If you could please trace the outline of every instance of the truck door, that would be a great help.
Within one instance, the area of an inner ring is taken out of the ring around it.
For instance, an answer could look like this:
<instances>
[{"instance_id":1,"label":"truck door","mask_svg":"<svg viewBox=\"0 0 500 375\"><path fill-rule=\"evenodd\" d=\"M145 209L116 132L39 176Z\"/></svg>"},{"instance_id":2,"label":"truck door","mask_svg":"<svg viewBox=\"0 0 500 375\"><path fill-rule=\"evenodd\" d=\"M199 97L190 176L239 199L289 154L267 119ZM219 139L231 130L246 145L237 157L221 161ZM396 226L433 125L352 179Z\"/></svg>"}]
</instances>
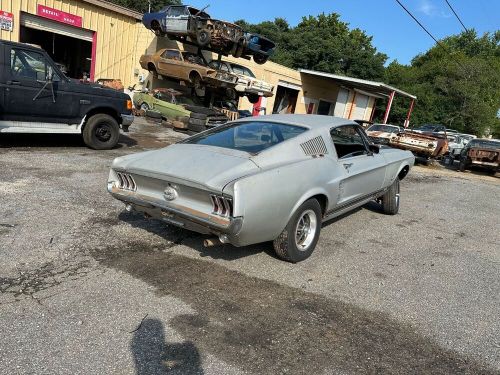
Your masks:
<instances>
[{"instance_id":1,"label":"truck door","mask_svg":"<svg viewBox=\"0 0 500 375\"><path fill-rule=\"evenodd\" d=\"M47 56L41 52L19 47L12 47L7 49L6 56L8 62L4 73L6 81L4 99L5 108L4 120L49 123L67 123L75 114L77 108L69 95L65 95L59 89L64 78L59 76Z\"/></svg>"}]
</instances>

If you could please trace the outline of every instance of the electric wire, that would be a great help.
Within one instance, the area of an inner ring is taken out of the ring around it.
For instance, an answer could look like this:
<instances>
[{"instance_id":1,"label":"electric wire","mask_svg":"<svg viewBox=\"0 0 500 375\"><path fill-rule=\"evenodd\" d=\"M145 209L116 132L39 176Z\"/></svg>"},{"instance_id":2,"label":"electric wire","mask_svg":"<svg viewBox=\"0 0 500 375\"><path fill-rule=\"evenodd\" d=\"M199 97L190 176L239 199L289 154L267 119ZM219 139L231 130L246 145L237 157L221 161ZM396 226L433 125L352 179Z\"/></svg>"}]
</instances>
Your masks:
<instances>
[{"instance_id":1,"label":"electric wire","mask_svg":"<svg viewBox=\"0 0 500 375\"><path fill-rule=\"evenodd\" d=\"M453 13L464 29L467 33L469 31L464 24L461 19L458 15L457 13L449 2L450 1L446 0L445 1Z\"/></svg>"}]
</instances>

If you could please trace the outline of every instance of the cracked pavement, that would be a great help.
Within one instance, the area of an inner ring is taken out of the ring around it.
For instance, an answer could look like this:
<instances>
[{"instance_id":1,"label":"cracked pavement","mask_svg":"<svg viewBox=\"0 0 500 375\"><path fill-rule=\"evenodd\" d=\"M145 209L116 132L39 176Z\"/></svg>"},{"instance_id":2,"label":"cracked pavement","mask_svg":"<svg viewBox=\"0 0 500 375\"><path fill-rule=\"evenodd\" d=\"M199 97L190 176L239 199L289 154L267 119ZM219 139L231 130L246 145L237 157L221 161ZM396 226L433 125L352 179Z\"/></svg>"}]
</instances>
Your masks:
<instances>
[{"instance_id":1,"label":"cracked pavement","mask_svg":"<svg viewBox=\"0 0 500 375\"><path fill-rule=\"evenodd\" d=\"M110 151L95 151L85 148L77 136L0 136L0 262L0 374L296 374L409 373L432 374L500 374L500 288L499 179L477 172L460 173L439 167L427 168L417 166L401 185L402 211L394 217L382 215L373 203L324 225L316 251L308 261L294 265L276 260L268 243L238 249L228 245L203 249L202 236L124 211L121 203L111 199L105 190L108 169L113 157L166 145L185 136L139 118L129 134L121 138L120 147Z\"/></svg>"}]
</instances>

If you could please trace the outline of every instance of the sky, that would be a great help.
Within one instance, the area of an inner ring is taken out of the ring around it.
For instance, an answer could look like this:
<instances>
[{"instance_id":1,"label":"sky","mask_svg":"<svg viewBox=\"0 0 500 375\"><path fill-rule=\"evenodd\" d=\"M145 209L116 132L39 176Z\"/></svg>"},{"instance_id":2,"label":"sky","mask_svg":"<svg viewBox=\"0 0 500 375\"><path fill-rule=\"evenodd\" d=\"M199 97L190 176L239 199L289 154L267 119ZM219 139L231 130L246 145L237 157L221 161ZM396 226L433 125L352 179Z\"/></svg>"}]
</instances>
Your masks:
<instances>
[{"instance_id":1,"label":"sky","mask_svg":"<svg viewBox=\"0 0 500 375\"><path fill-rule=\"evenodd\" d=\"M373 44L378 50L389 56L388 63L396 59L401 63L408 64L417 54L427 51L435 43L398 4L395 0L266 0L185 0L184 3L200 8L210 4L207 11L212 17L229 21L243 19L251 23L255 23L280 17L284 18L294 27L304 16L335 12L340 14L342 21L348 23L351 28L360 28L373 38ZM462 32L463 28L444 0L400 0L413 15L438 39ZM467 28L474 28L481 35L485 32L500 29L500 0L448 0Z\"/></svg>"}]
</instances>

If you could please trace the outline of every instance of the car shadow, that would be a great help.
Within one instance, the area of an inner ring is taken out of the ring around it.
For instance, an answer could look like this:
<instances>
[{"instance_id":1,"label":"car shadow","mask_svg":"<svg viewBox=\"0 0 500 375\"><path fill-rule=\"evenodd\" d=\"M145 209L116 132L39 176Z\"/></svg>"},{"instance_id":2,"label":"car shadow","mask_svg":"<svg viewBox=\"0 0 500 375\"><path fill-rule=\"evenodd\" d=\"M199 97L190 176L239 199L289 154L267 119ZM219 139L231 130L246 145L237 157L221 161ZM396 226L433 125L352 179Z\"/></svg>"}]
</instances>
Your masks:
<instances>
[{"instance_id":1,"label":"car shadow","mask_svg":"<svg viewBox=\"0 0 500 375\"><path fill-rule=\"evenodd\" d=\"M203 243L205 239L213 238L214 236L200 234L167 224L159 220L153 219L146 219L140 213L123 211L119 214L118 219L129 224L134 227L142 229L154 234L162 238L172 246L179 245L183 245L199 252L201 257L209 257L213 259L220 259L229 261L234 260L264 252L273 258L277 258L272 248L272 244L267 242L241 247L237 247L230 244L222 244L209 247L204 247Z\"/></svg>"},{"instance_id":2,"label":"car shadow","mask_svg":"<svg viewBox=\"0 0 500 375\"><path fill-rule=\"evenodd\" d=\"M204 371L202 367L200 354L193 342L187 341L180 343L170 343L166 341L163 323L157 319L144 319L134 333L130 345L134 360L135 367L137 375L153 375L168 374L191 375L203 375Z\"/></svg>"},{"instance_id":3,"label":"car shadow","mask_svg":"<svg viewBox=\"0 0 500 375\"><path fill-rule=\"evenodd\" d=\"M88 148L83 141L82 136L77 134L27 134L3 133L0 137L0 148L69 148ZM129 148L137 145L137 141L130 137L121 133L118 143L113 149L119 149L125 147Z\"/></svg>"}]
</instances>

